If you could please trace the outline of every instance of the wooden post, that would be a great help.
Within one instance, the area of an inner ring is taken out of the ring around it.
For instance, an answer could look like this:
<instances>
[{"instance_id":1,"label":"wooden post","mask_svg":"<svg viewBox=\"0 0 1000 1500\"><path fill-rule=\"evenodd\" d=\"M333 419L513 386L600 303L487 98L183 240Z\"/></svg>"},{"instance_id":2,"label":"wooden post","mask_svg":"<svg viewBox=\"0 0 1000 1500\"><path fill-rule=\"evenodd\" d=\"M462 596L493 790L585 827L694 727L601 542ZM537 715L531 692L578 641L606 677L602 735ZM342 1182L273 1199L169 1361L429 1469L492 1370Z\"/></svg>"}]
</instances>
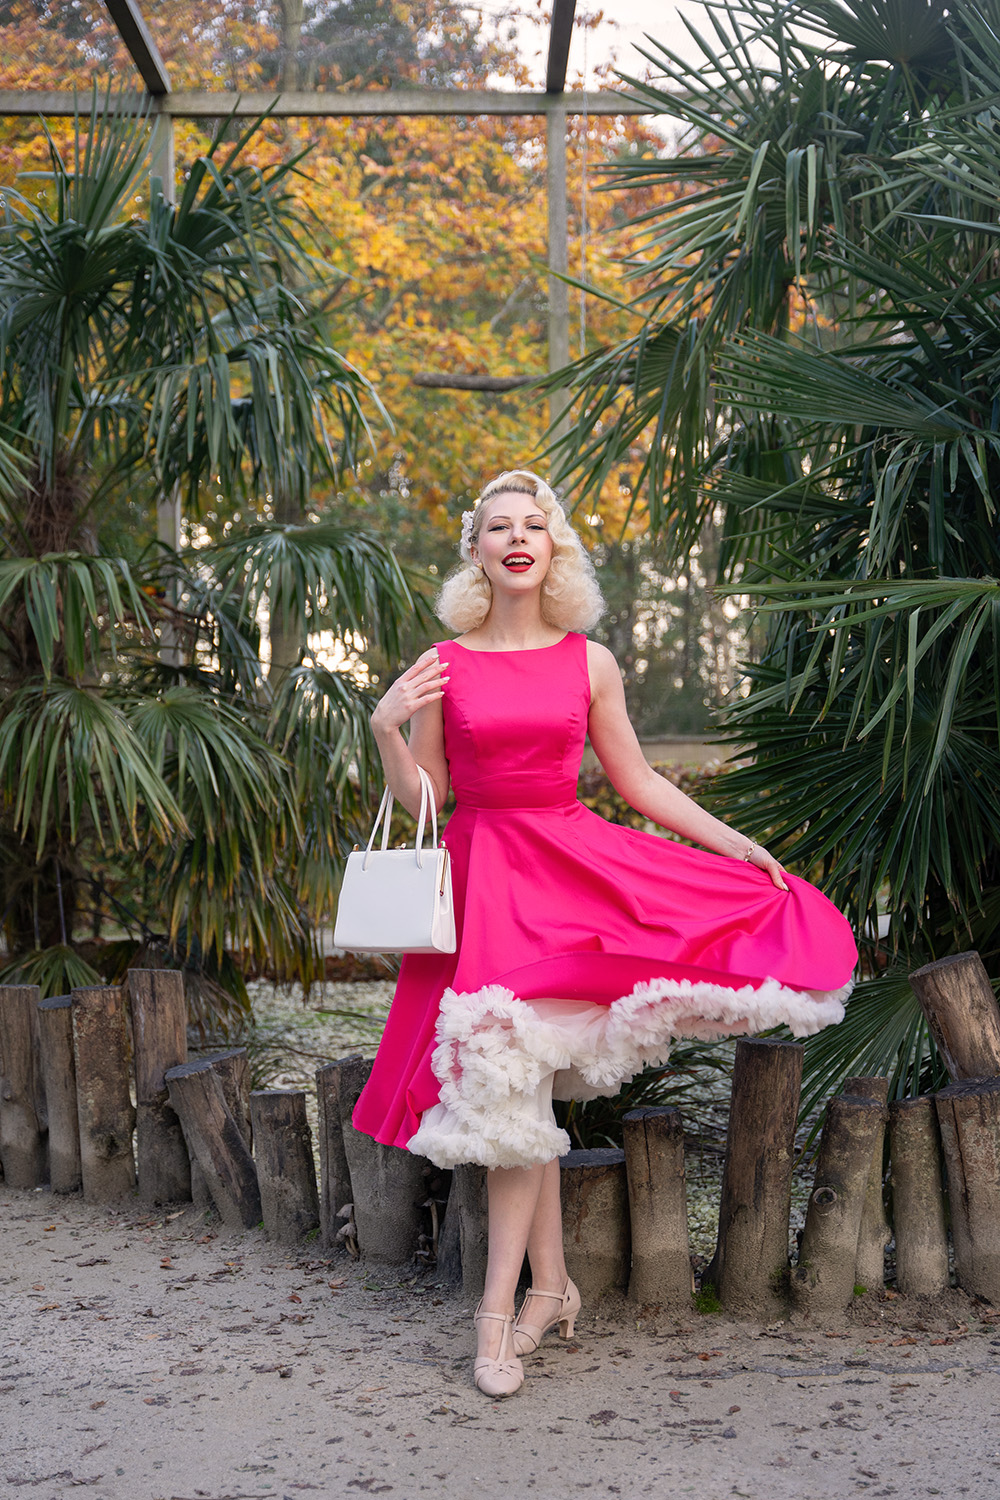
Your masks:
<instances>
[{"instance_id":1,"label":"wooden post","mask_svg":"<svg viewBox=\"0 0 1000 1500\"><path fill-rule=\"evenodd\" d=\"M305 1092L300 1090L274 1091L252 1091L250 1099L255 1145L255 1152L265 1233L271 1240L294 1245L319 1226L319 1208L311 1132L307 1119Z\"/></svg>"},{"instance_id":2,"label":"wooden post","mask_svg":"<svg viewBox=\"0 0 1000 1500\"><path fill-rule=\"evenodd\" d=\"M46 1182L45 1106L39 1064L37 1006L40 992L37 986L1 985L0 990L0 1153L6 1186L13 1188L33 1188Z\"/></svg>"},{"instance_id":3,"label":"wooden post","mask_svg":"<svg viewBox=\"0 0 1000 1500\"><path fill-rule=\"evenodd\" d=\"M956 1276L960 1288L1000 1306L1000 1078L955 1082L938 1092L935 1101L947 1174Z\"/></svg>"},{"instance_id":4,"label":"wooden post","mask_svg":"<svg viewBox=\"0 0 1000 1500\"><path fill-rule=\"evenodd\" d=\"M703 1286L713 1286L725 1310L750 1313L765 1320L785 1310L789 1266L788 1251L791 1184L804 1051L800 1043L744 1038L737 1043L721 1195L718 1240L714 1259L702 1279Z\"/></svg>"},{"instance_id":5,"label":"wooden post","mask_svg":"<svg viewBox=\"0 0 1000 1500\"><path fill-rule=\"evenodd\" d=\"M937 1296L949 1287L949 1257L939 1130L934 1101L930 1095L894 1101L889 1107L890 1154L897 1288L907 1296Z\"/></svg>"},{"instance_id":6,"label":"wooden post","mask_svg":"<svg viewBox=\"0 0 1000 1500\"><path fill-rule=\"evenodd\" d=\"M822 1133L814 1187L810 1197L797 1266L791 1277L792 1298L797 1311L806 1316L825 1317L844 1314L854 1292L858 1237L871 1175L873 1157L881 1148L886 1110L879 1101L842 1095L830 1100Z\"/></svg>"},{"instance_id":7,"label":"wooden post","mask_svg":"<svg viewBox=\"0 0 1000 1500\"><path fill-rule=\"evenodd\" d=\"M210 1060L205 1059L169 1069L165 1075L171 1103L180 1120L191 1157L199 1162L213 1200L225 1224L232 1228L254 1227L262 1221L262 1209L260 1191L253 1159L235 1118L226 1103L220 1076Z\"/></svg>"},{"instance_id":8,"label":"wooden post","mask_svg":"<svg viewBox=\"0 0 1000 1500\"><path fill-rule=\"evenodd\" d=\"M317 1097L319 1114L320 1189L320 1214L321 1244L327 1248L334 1248L342 1221L337 1217L341 1208L353 1201L348 1163L344 1143L344 1126L350 1124L350 1110L346 1109L342 1086L345 1066L362 1062L361 1054L353 1054L349 1057L322 1065L316 1072Z\"/></svg>"},{"instance_id":9,"label":"wooden post","mask_svg":"<svg viewBox=\"0 0 1000 1500\"><path fill-rule=\"evenodd\" d=\"M136 1184L132 1137L136 1113L130 1096L125 1005L121 987L114 986L76 988L72 993L72 1016L83 1190L85 1199L97 1202L112 1202L132 1193Z\"/></svg>"},{"instance_id":10,"label":"wooden post","mask_svg":"<svg viewBox=\"0 0 1000 1500\"><path fill-rule=\"evenodd\" d=\"M560 1158L560 1179L563 1222L563 1243L568 1273L579 1288L584 1304L593 1307L608 1293L624 1293L628 1284L631 1246L624 1150L612 1148L573 1150Z\"/></svg>"},{"instance_id":11,"label":"wooden post","mask_svg":"<svg viewBox=\"0 0 1000 1500\"><path fill-rule=\"evenodd\" d=\"M978 952L971 951L949 956L912 972L909 976L910 983L927 1018L932 1035L953 1081L1000 1076L1000 1012L991 983Z\"/></svg>"},{"instance_id":12,"label":"wooden post","mask_svg":"<svg viewBox=\"0 0 1000 1500\"><path fill-rule=\"evenodd\" d=\"M139 1196L147 1203L156 1204L187 1200L192 1196L190 1162L179 1120L169 1100L164 1075L167 1070L187 1062L187 1016L183 976L178 970L132 970L128 972L127 983L131 1006L137 1106L136 1135Z\"/></svg>"},{"instance_id":13,"label":"wooden post","mask_svg":"<svg viewBox=\"0 0 1000 1500\"><path fill-rule=\"evenodd\" d=\"M863 1286L870 1292L881 1292L885 1283L885 1250L891 1238L891 1231L884 1201L884 1129L881 1147L873 1154L871 1174L859 1234L855 1279L857 1285ZM867 1075L847 1078L842 1091L845 1095L875 1099L887 1105L889 1081L886 1077Z\"/></svg>"},{"instance_id":14,"label":"wooden post","mask_svg":"<svg viewBox=\"0 0 1000 1500\"><path fill-rule=\"evenodd\" d=\"M66 995L40 1001L37 1006L40 1062L47 1104L50 1183L53 1192L63 1194L77 1191L82 1184L80 1139L72 1022L72 996Z\"/></svg>"},{"instance_id":15,"label":"wooden post","mask_svg":"<svg viewBox=\"0 0 1000 1500\"><path fill-rule=\"evenodd\" d=\"M488 1214L487 1189L487 1168L471 1163L454 1167L440 1246L438 1265L443 1279L461 1280L463 1297L476 1301L482 1295L486 1270Z\"/></svg>"},{"instance_id":16,"label":"wooden post","mask_svg":"<svg viewBox=\"0 0 1000 1500\"><path fill-rule=\"evenodd\" d=\"M203 1060L209 1062L219 1078L225 1102L248 1149L252 1150L252 1127L250 1113L250 1077L246 1048L236 1048L204 1056ZM211 1193L197 1158L191 1158L191 1196L196 1207L209 1208L214 1206Z\"/></svg>"},{"instance_id":17,"label":"wooden post","mask_svg":"<svg viewBox=\"0 0 1000 1500\"><path fill-rule=\"evenodd\" d=\"M691 1305L693 1282L688 1231L683 1121L679 1108L649 1107L632 1110L624 1116L624 1148L631 1231L632 1253L628 1292L630 1299L641 1304L657 1304L666 1309L688 1309Z\"/></svg>"}]
</instances>

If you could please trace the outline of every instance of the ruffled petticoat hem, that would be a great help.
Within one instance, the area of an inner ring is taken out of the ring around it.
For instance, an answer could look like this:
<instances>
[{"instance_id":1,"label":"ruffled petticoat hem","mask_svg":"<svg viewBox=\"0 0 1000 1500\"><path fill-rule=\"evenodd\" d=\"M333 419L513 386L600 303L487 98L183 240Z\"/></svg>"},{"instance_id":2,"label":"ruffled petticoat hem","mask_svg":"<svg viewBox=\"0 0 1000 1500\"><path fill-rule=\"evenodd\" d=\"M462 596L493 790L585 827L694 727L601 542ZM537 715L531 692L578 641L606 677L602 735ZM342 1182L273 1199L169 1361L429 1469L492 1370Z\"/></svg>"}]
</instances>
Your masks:
<instances>
[{"instance_id":1,"label":"ruffled petticoat hem","mask_svg":"<svg viewBox=\"0 0 1000 1500\"><path fill-rule=\"evenodd\" d=\"M550 1099L592 1098L616 1093L624 1082L648 1065L664 1065L676 1038L715 1039L735 1034L756 1033L783 1023L797 1036L807 1036L841 1020L852 985L827 993L799 992L773 979L735 989L713 983L655 978L606 1006L587 1001L545 1000L525 1002L499 984L461 995L449 988L442 998L436 1029L439 1041L432 1055L432 1069L440 1084L440 1102L426 1111L406 1147L444 1169L471 1162L492 1168L542 1164L570 1150L569 1136L555 1124Z\"/></svg>"}]
</instances>

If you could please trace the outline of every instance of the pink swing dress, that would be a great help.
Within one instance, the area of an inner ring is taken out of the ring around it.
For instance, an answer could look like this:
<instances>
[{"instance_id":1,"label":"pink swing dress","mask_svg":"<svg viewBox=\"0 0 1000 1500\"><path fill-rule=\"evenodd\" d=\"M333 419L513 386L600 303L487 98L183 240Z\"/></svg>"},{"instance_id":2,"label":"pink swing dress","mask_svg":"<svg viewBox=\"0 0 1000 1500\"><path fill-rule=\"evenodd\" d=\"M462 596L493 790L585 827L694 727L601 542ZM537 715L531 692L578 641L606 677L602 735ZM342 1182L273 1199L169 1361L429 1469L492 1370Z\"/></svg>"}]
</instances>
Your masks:
<instances>
[{"instance_id":1,"label":"pink swing dress","mask_svg":"<svg viewBox=\"0 0 1000 1500\"><path fill-rule=\"evenodd\" d=\"M612 1094L645 1065L665 1063L674 1039L757 1032L784 1022L799 1037L841 1020L858 952L848 922L818 889L793 875L786 894L753 865L608 823L575 797L591 702L585 636L571 632L553 646L528 651L476 652L452 640L436 647L449 679L443 700L444 742L456 804L444 835L451 858L458 944L454 955L406 955L373 1071L354 1112L353 1125L384 1143L408 1148L444 1168L471 1161L490 1167L541 1164L569 1150L569 1137L555 1123L551 1100Z\"/></svg>"}]
</instances>

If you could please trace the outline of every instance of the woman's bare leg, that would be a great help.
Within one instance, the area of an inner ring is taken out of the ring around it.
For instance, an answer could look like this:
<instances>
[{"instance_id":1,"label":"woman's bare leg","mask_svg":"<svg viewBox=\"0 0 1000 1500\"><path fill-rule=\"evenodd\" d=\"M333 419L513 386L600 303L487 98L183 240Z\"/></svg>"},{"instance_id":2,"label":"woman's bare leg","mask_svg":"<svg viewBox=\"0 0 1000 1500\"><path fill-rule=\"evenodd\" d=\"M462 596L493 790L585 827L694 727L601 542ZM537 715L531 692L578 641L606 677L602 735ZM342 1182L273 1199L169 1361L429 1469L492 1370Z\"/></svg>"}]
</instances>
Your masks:
<instances>
[{"instance_id":1,"label":"woman's bare leg","mask_svg":"<svg viewBox=\"0 0 1000 1500\"><path fill-rule=\"evenodd\" d=\"M533 1285L546 1291L561 1293L566 1284L567 1276L563 1247L560 1187L560 1169L558 1159L553 1159L542 1168L543 1178L527 1243ZM554 1315L554 1305L550 1299L528 1298L523 1318L525 1322L542 1326Z\"/></svg>"},{"instance_id":2,"label":"woman's bare leg","mask_svg":"<svg viewBox=\"0 0 1000 1500\"><path fill-rule=\"evenodd\" d=\"M488 1172L488 1260L482 1304L483 1311L513 1315L516 1289L543 1185L549 1166L495 1168ZM503 1326L492 1320L486 1320L478 1325L478 1353L480 1357L497 1358Z\"/></svg>"},{"instance_id":3,"label":"woman's bare leg","mask_svg":"<svg viewBox=\"0 0 1000 1500\"><path fill-rule=\"evenodd\" d=\"M488 1172L489 1231L487 1268L482 1305L484 1310L502 1313L513 1313L516 1289L525 1253L529 1256L533 1283L544 1290L561 1292L568 1278L563 1253L559 1166L557 1158L540 1167L495 1169ZM479 1355L496 1358L502 1326L490 1321L479 1325ZM527 1321L543 1324L553 1315L550 1299L529 1300Z\"/></svg>"}]
</instances>

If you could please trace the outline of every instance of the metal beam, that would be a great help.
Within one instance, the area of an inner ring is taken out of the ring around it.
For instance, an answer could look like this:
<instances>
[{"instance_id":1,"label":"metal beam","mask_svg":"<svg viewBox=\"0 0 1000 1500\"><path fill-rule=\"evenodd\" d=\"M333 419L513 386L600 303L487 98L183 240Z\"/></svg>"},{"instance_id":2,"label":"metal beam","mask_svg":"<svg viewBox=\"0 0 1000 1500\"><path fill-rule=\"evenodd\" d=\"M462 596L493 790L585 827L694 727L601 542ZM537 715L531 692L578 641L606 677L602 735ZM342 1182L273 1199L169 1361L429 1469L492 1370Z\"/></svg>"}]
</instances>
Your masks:
<instances>
[{"instance_id":1,"label":"metal beam","mask_svg":"<svg viewBox=\"0 0 1000 1500\"><path fill-rule=\"evenodd\" d=\"M550 94L560 94L564 92L570 45L574 20L576 0L553 0L546 74L546 92Z\"/></svg>"},{"instance_id":2,"label":"metal beam","mask_svg":"<svg viewBox=\"0 0 1000 1500\"><path fill-rule=\"evenodd\" d=\"M147 27L136 0L105 0L105 5L129 52L149 93L155 97L166 95L171 92L169 77L154 40Z\"/></svg>"},{"instance_id":3,"label":"metal beam","mask_svg":"<svg viewBox=\"0 0 1000 1500\"><path fill-rule=\"evenodd\" d=\"M548 223L548 306L548 365L551 373L569 363L569 288L564 278L568 271L568 221L567 186L566 112L561 106L550 109L546 119L547 141L546 164ZM549 419L555 437L561 437L567 429L565 414L570 399L567 391L551 391L549 398Z\"/></svg>"},{"instance_id":4,"label":"metal beam","mask_svg":"<svg viewBox=\"0 0 1000 1500\"><path fill-rule=\"evenodd\" d=\"M255 117L270 112L273 117L310 117L503 116L545 116L556 106L570 115L645 115L653 111L613 91L558 94L472 90L391 91L347 93L293 92L277 94L260 92L238 94L221 91L178 91L169 94L169 111L174 118L218 118L233 114L239 117ZM73 117L82 106L89 110L89 99L68 91L44 90L0 90L0 117L32 115ZM142 104L142 95L136 95L136 104ZM102 98L98 98L97 109L103 108Z\"/></svg>"}]
</instances>

